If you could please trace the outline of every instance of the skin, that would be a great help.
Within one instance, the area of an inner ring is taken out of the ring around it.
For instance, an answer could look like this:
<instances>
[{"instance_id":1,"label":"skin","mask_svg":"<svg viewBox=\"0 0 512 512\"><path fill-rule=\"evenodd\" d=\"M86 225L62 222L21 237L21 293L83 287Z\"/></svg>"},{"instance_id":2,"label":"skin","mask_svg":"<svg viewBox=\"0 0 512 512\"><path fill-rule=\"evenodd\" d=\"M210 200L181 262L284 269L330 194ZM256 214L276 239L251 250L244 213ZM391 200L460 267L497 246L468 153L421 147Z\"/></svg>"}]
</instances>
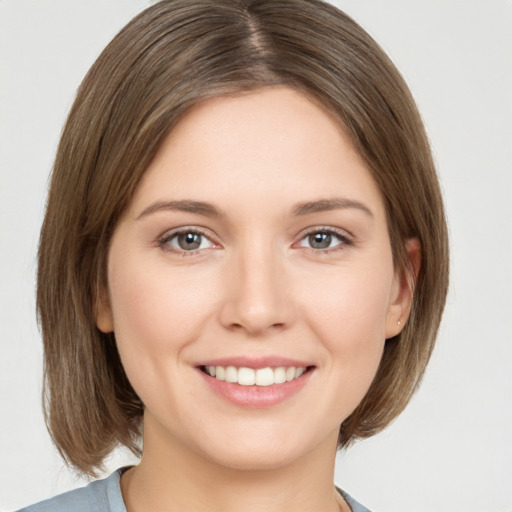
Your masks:
<instances>
[{"instance_id":1,"label":"skin","mask_svg":"<svg viewBox=\"0 0 512 512\"><path fill-rule=\"evenodd\" d=\"M376 372L386 339L397 334L408 316L412 294L406 279L394 270L382 196L369 171L340 127L324 110L296 91L281 86L239 95L211 99L193 108L170 134L146 172L112 238L108 262L108 287L98 311L97 325L104 332L114 331L127 376L144 403L144 451L140 465L126 472L122 479L122 491L129 511L322 511L350 510L332 486L338 427L364 397ZM302 389L286 400L272 407L254 408L237 406L213 392L196 366L203 360L237 356L280 356L308 361L313 366ZM172 201L207 202L221 212L220 216L165 207L161 203ZM183 250L174 231L178 228L202 233L199 250ZM346 201L330 208L297 215L297 205L335 199ZM326 234L333 230L328 248L311 246L311 233ZM407 245L412 260L417 259L417 244Z\"/></svg>"}]
</instances>

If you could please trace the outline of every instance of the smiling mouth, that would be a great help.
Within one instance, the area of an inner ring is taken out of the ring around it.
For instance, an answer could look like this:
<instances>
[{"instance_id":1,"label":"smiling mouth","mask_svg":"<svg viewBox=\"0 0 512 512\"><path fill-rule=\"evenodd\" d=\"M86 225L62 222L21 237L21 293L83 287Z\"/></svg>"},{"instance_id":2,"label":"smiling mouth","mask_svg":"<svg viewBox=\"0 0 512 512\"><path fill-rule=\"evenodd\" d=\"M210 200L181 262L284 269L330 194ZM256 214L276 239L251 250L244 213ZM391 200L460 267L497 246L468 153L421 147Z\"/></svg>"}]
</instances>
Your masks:
<instances>
[{"instance_id":1,"label":"smiling mouth","mask_svg":"<svg viewBox=\"0 0 512 512\"><path fill-rule=\"evenodd\" d=\"M255 369L246 367L224 366L212 366L208 365L199 367L202 371L211 377L219 381L238 384L242 386L256 386L265 387L293 381L300 378L304 374L314 368L313 366L303 367L296 367L292 366L286 367L267 367Z\"/></svg>"}]
</instances>

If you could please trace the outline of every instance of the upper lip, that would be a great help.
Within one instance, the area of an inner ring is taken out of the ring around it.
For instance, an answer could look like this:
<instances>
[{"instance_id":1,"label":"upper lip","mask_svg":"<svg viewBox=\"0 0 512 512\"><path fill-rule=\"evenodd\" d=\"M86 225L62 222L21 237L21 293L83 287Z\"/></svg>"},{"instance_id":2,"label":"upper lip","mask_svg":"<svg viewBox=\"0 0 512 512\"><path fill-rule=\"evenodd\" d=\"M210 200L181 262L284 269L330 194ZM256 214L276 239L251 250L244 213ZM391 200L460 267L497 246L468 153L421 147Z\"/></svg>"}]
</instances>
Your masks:
<instances>
[{"instance_id":1,"label":"upper lip","mask_svg":"<svg viewBox=\"0 0 512 512\"><path fill-rule=\"evenodd\" d=\"M233 357L228 357L205 360L196 365L199 367L204 366L219 366L226 367L231 366L239 368L242 367L257 369L269 367L277 368L278 367L308 367L313 366L310 362L286 357L276 356L264 356L258 357L237 356Z\"/></svg>"}]
</instances>

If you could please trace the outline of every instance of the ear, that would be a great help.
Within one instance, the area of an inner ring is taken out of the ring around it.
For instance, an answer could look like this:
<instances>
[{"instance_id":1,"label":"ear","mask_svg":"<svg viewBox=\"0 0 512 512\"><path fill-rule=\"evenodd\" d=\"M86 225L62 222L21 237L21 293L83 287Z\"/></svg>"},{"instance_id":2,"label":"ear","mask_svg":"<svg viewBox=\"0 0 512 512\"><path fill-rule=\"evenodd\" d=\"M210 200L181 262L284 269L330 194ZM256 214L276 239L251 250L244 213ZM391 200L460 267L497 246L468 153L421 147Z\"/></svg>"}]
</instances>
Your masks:
<instances>
[{"instance_id":1,"label":"ear","mask_svg":"<svg viewBox=\"0 0 512 512\"><path fill-rule=\"evenodd\" d=\"M105 333L111 333L114 329L113 317L109 298L108 293L105 287L103 287L98 294L96 305L96 324L99 330Z\"/></svg>"},{"instance_id":2,"label":"ear","mask_svg":"<svg viewBox=\"0 0 512 512\"><path fill-rule=\"evenodd\" d=\"M412 238L407 240L405 246L407 255L409 262L409 267L399 273L395 273L395 275L390 297L386 322L386 339L392 338L401 332L409 316L411 310L413 299L415 283L421 267L421 246L418 238Z\"/></svg>"}]
</instances>

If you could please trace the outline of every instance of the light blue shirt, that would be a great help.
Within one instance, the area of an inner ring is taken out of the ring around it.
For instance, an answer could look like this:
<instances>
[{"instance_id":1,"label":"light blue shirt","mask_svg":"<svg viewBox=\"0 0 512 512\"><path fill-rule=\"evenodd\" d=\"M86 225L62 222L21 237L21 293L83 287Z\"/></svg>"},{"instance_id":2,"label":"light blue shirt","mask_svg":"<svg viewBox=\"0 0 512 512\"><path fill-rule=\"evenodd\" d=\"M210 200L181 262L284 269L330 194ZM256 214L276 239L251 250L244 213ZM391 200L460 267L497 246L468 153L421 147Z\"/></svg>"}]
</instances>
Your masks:
<instances>
[{"instance_id":1,"label":"light blue shirt","mask_svg":"<svg viewBox=\"0 0 512 512\"><path fill-rule=\"evenodd\" d=\"M123 472L127 468L120 468L108 477L104 479L95 481L82 488L71 491L65 493L22 509L17 512L127 512L122 496L120 486L120 478ZM369 510L358 503L352 498L344 492L339 490L351 508L353 512L370 512Z\"/></svg>"}]
</instances>

